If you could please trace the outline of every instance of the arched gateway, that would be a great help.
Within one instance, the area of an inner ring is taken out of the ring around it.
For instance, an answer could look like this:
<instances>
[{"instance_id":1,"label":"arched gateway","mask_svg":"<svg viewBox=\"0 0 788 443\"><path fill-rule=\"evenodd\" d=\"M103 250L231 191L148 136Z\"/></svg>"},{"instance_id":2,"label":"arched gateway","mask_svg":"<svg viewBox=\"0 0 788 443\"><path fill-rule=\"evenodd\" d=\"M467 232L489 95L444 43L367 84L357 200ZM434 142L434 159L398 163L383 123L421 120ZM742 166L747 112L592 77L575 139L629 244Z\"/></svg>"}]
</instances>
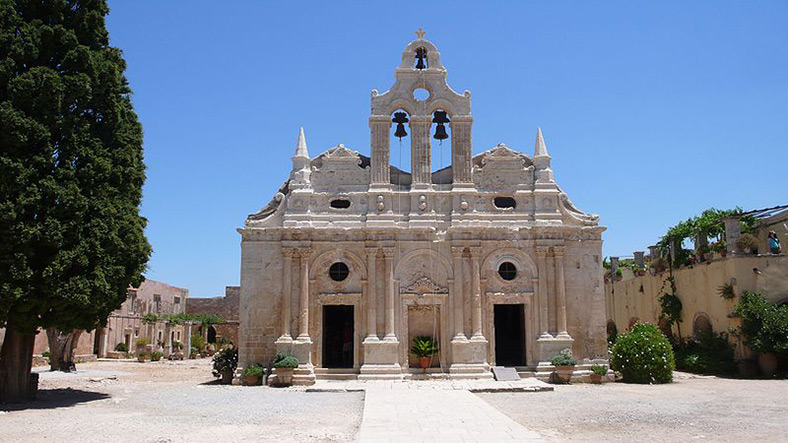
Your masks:
<instances>
[{"instance_id":1,"label":"arched gateway","mask_svg":"<svg viewBox=\"0 0 788 443\"><path fill-rule=\"evenodd\" d=\"M537 371L562 349L571 347L578 360L606 357L605 313L600 264L602 228L597 217L578 210L556 184L542 133L538 129L533 157L501 144L474 156L471 135L472 122L470 92L457 93L447 84L447 74L436 46L419 35L407 45L395 73L395 84L385 93L372 92L369 158L340 144L313 158L309 155L303 130L299 135L290 175L267 206L247 218L242 234L240 366L269 362L278 350L293 354L301 361L293 382L307 385L330 369L363 378L400 379L421 370L409 351L415 337L431 336L440 350L429 362L429 371L459 378L491 378L490 365L518 366ZM411 171L391 165L392 138L397 147L409 142ZM434 170L432 149L450 149L451 165Z\"/></svg>"}]
</instances>

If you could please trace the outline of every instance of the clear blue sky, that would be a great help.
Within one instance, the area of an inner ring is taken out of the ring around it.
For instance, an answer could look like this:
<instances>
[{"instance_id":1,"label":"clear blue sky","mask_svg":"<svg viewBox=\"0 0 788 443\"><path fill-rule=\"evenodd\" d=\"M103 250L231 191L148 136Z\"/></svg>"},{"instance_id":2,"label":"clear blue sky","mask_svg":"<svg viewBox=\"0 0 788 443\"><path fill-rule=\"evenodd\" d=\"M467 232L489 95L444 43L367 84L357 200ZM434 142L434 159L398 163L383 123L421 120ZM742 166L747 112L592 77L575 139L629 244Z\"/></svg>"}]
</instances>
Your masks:
<instances>
[{"instance_id":1,"label":"clear blue sky","mask_svg":"<svg viewBox=\"0 0 788 443\"><path fill-rule=\"evenodd\" d=\"M581 210L600 214L605 233L604 254L626 256L653 243L670 226L709 207L750 209L788 203L788 1L732 2L415 2L164 2L152 1L110 1L109 27L112 44L124 50L135 108L144 126L148 174L142 211L149 221L147 233L154 250L147 277L189 288L193 296L220 295L225 285L239 284L240 237L236 230L248 215L265 204L288 175L299 127L304 126L312 156L340 143L368 155L370 90L388 90L403 49L420 25L439 49L453 89L472 91L474 153L478 153L502 142L531 155L537 124L543 129L558 182Z\"/></svg>"}]
</instances>

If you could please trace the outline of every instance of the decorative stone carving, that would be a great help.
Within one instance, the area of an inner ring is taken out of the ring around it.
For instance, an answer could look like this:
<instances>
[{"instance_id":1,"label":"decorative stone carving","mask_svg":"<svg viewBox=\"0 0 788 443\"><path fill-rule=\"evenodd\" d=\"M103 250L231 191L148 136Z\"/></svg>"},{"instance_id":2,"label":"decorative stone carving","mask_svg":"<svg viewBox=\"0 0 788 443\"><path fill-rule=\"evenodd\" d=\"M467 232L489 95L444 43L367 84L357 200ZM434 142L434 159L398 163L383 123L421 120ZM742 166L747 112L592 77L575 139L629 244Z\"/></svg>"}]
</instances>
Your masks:
<instances>
[{"instance_id":1,"label":"decorative stone carving","mask_svg":"<svg viewBox=\"0 0 788 443\"><path fill-rule=\"evenodd\" d=\"M412 284L406 287L401 289L401 293L418 294L424 294L428 293L435 294L439 294L448 293L448 288L439 286L435 283L428 277L425 276L418 279Z\"/></svg>"}]
</instances>

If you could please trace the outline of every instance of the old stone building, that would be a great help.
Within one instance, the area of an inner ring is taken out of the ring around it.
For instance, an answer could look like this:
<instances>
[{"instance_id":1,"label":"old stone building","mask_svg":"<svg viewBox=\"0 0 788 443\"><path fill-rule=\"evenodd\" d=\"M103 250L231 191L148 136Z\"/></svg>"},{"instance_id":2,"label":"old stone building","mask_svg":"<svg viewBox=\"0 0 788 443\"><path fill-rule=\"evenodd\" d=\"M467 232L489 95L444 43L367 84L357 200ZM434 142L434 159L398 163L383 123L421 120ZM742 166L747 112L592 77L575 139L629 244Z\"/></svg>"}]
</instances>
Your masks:
<instances>
[{"instance_id":1,"label":"old stone building","mask_svg":"<svg viewBox=\"0 0 788 443\"><path fill-rule=\"evenodd\" d=\"M238 342L240 286L225 286L225 296L214 297L194 298L188 298L186 301L186 313L194 315L219 315L225 322L205 326L203 325L197 326L193 333L198 333L203 335L206 343L216 343L219 339L224 338L234 343Z\"/></svg>"},{"instance_id":2,"label":"old stone building","mask_svg":"<svg viewBox=\"0 0 788 443\"><path fill-rule=\"evenodd\" d=\"M310 157L303 130L298 139L290 175L266 207L248 217L240 232L242 240L240 332L240 364L267 363L278 350L294 354L301 364L293 380L306 384L338 367L361 378L397 379L409 376L416 363L408 353L414 336L429 335L441 344L430 371L458 378L490 378L490 365L514 366L525 372L549 369L550 359L563 348L571 348L579 361L606 357L604 298L601 267L601 232L597 217L578 210L557 185L541 130L537 130L535 150L531 157L501 144L473 156L470 91L459 94L447 84L447 72L436 46L418 33L418 38L407 45L395 73L395 83L388 92L371 91L371 154L369 158L340 144L319 155ZM411 173L390 165L391 146L404 140L410 139ZM450 166L433 171L431 149L450 147Z\"/></svg>"}]
</instances>

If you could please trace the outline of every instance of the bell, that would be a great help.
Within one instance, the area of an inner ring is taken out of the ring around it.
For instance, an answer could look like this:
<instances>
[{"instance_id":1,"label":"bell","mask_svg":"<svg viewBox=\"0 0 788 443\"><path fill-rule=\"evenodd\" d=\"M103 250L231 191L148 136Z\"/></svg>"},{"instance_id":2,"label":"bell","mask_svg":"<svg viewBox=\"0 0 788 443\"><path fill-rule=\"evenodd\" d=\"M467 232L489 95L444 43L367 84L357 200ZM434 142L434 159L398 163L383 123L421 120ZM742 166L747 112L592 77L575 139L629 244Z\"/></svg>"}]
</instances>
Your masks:
<instances>
[{"instance_id":1,"label":"bell","mask_svg":"<svg viewBox=\"0 0 788 443\"><path fill-rule=\"evenodd\" d=\"M408 135L403 124L409 121L406 115L406 113L402 112L395 112L392 121L394 123L398 123L394 135L400 139Z\"/></svg>"},{"instance_id":2,"label":"bell","mask_svg":"<svg viewBox=\"0 0 788 443\"><path fill-rule=\"evenodd\" d=\"M423 48L418 48L416 51L416 55L417 63L415 67L416 69L421 70L425 69L426 67L425 63L426 57L426 50Z\"/></svg>"},{"instance_id":3,"label":"bell","mask_svg":"<svg viewBox=\"0 0 788 443\"><path fill-rule=\"evenodd\" d=\"M437 124L435 133L434 138L438 140L443 140L449 138L445 128L444 124L450 122L445 111L434 111L434 117L432 122Z\"/></svg>"}]
</instances>

